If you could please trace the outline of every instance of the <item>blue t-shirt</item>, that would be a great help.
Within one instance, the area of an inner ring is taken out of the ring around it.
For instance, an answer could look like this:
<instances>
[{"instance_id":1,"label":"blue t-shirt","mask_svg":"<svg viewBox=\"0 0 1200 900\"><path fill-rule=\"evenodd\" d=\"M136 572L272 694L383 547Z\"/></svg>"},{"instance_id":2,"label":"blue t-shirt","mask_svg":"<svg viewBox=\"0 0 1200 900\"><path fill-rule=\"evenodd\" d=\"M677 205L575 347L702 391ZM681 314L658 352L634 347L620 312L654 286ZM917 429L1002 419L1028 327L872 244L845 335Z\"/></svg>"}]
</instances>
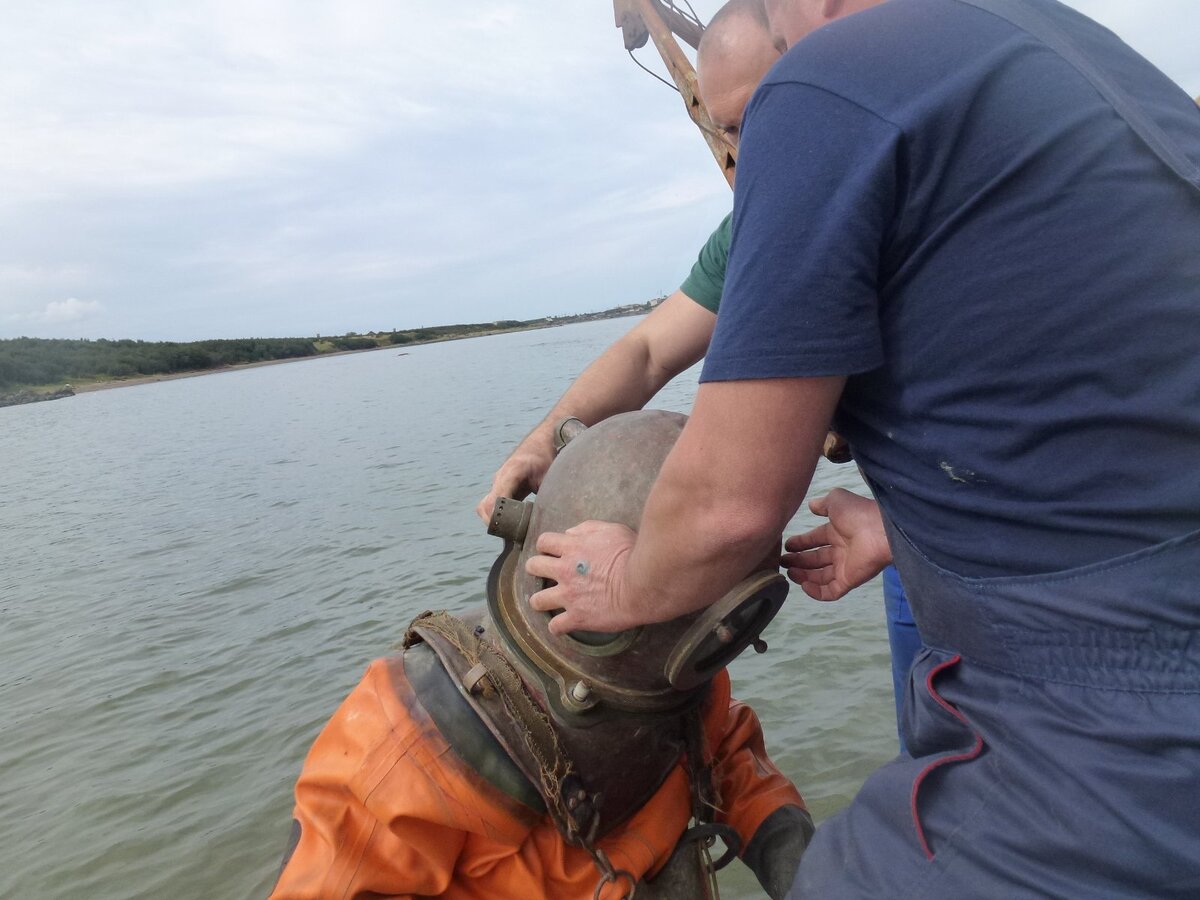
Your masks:
<instances>
[{"instance_id":1,"label":"blue t-shirt","mask_svg":"<svg viewBox=\"0 0 1200 900\"><path fill-rule=\"evenodd\" d=\"M935 561L963 575L984 576L1048 572L1104 559L1200 528L1200 195L1167 169L1074 67L1035 38L991 14L953 0L892 0L824 27L796 45L770 72L747 109L739 162L729 268L720 317L703 372L703 381L826 375L850 375L836 420L888 515ZM1146 109L1192 160L1200 163L1200 109L1183 91L1104 28L1052 0L1031 1Z\"/></svg>"}]
</instances>

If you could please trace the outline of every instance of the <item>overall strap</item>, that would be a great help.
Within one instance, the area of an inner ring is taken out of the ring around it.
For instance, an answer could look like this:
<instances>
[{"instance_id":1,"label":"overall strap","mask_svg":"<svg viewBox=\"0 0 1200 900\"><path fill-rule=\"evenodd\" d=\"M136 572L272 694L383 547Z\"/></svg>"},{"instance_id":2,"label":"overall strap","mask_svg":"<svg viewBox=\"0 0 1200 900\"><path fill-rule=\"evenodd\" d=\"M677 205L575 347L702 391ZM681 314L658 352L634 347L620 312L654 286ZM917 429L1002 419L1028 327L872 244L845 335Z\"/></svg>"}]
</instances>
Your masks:
<instances>
[{"instance_id":1,"label":"overall strap","mask_svg":"<svg viewBox=\"0 0 1200 900\"><path fill-rule=\"evenodd\" d=\"M1140 104L1089 59L1061 29L1034 7L1022 0L958 0L1001 18L1038 39L1068 62L1088 80L1153 153L1183 181L1200 193L1200 169L1160 127Z\"/></svg>"}]
</instances>

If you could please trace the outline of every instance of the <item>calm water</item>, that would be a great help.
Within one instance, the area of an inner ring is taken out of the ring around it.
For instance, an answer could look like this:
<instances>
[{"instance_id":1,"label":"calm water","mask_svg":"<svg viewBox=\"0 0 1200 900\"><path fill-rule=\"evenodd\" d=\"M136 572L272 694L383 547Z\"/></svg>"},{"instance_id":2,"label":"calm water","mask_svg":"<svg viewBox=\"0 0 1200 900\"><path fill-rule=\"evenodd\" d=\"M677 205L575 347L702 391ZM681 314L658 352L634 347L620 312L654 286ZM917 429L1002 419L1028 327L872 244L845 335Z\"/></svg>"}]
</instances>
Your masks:
<instances>
[{"instance_id":1,"label":"calm water","mask_svg":"<svg viewBox=\"0 0 1200 900\"><path fill-rule=\"evenodd\" d=\"M501 543L485 534L472 509L507 451L535 423L580 368L632 323L627 319L302 362L86 394L66 400L0 410L0 897L179 898L252 898L268 892L290 827L291 788L311 740L371 659L387 653L415 614L426 608L462 609L482 601L485 574ZM743 657L733 667L735 693L756 706L776 762L797 782L818 819L844 806L871 769L894 754L895 734L881 596L877 583L836 604L816 604L797 590L768 633L770 653ZM695 371L668 388L652 405L687 412L695 387ZM853 468L822 464L813 490L860 486ZM726 897L758 897L754 879L736 862L722 877Z\"/></svg>"}]
</instances>

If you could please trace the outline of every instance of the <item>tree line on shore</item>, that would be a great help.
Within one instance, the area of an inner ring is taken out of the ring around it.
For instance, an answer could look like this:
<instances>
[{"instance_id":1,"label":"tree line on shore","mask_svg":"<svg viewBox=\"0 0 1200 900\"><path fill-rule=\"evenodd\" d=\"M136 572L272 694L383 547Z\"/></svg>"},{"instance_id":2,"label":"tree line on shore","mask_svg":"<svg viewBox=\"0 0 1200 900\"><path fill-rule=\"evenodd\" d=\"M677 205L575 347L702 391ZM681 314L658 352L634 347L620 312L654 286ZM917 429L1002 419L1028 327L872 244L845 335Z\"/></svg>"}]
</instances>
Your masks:
<instances>
[{"instance_id":1,"label":"tree line on shore","mask_svg":"<svg viewBox=\"0 0 1200 900\"><path fill-rule=\"evenodd\" d=\"M30 387L60 386L67 383L206 371L241 364L318 356L330 352L371 349L391 345L416 344L502 331L510 331L578 321L647 312L657 301L586 314L520 321L506 320L496 322L438 326L365 335L350 334L338 337L221 339L191 342L151 342L136 340L19 338L0 340L0 393Z\"/></svg>"},{"instance_id":2,"label":"tree line on shore","mask_svg":"<svg viewBox=\"0 0 1200 900\"><path fill-rule=\"evenodd\" d=\"M57 385L70 382L126 378L211 370L241 364L310 357L337 351L372 349L392 343L403 344L420 340L416 332L397 332L371 336L350 335L341 337L224 339L192 342L150 342L135 340L74 340L19 338L0 341L0 391L25 386Z\"/></svg>"},{"instance_id":3,"label":"tree line on shore","mask_svg":"<svg viewBox=\"0 0 1200 900\"><path fill-rule=\"evenodd\" d=\"M318 353L313 339L266 339L216 340L184 343L125 340L69 340L18 338L0 341L0 391L25 386L55 385L73 381L122 378L205 370L234 364L310 356Z\"/></svg>"}]
</instances>

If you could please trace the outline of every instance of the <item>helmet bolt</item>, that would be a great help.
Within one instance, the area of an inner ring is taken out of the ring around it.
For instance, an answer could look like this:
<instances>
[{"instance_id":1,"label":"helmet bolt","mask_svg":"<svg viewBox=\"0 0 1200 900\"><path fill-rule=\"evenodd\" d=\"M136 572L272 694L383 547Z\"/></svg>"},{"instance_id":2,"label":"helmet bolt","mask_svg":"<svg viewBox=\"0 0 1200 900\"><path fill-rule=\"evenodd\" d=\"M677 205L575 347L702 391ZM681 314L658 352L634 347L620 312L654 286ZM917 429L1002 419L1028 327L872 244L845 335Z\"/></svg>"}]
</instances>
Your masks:
<instances>
[{"instance_id":1,"label":"helmet bolt","mask_svg":"<svg viewBox=\"0 0 1200 900\"><path fill-rule=\"evenodd\" d=\"M717 638L721 643L726 644L732 643L735 637L735 633L729 625L722 623L715 628L714 632Z\"/></svg>"},{"instance_id":2,"label":"helmet bolt","mask_svg":"<svg viewBox=\"0 0 1200 900\"><path fill-rule=\"evenodd\" d=\"M765 653L767 651L768 647L767 643L760 638L756 638L753 642L753 647L756 653L761 654Z\"/></svg>"},{"instance_id":3,"label":"helmet bolt","mask_svg":"<svg viewBox=\"0 0 1200 900\"><path fill-rule=\"evenodd\" d=\"M591 688L585 681L578 681L570 688L570 694L573 700L580 703L587 702L591 694Z\"/></svg>"}]
</instances>

